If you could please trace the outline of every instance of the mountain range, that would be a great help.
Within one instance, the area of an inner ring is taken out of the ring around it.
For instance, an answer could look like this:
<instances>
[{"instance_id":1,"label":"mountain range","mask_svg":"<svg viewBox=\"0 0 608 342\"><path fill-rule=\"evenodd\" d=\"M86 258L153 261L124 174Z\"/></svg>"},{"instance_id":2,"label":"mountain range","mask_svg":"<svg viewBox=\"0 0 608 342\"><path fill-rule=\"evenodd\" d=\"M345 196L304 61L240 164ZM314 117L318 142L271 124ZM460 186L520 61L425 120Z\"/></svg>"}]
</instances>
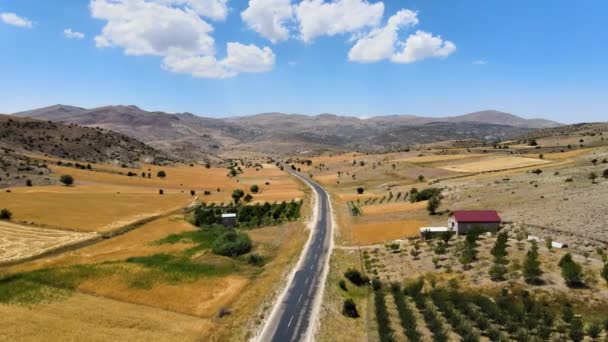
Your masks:
<instances>
[{"instance_id":1,"label":"mountain range","mask_svg":"<svg viewBox=\"0 0 608 342\"><path fill-rule=\"evenodd\" d=\"M224 152L234 150L273 153L296 153L325 150L336 151L351 150L370 151L383 151L401 148L408 145L423 144L446 140L474 139L483 140L500 140L528 133L534 129L559 127L560 123L543 119L525 119L512 114L490 110L455 116L437 117L427 117L411 115L395 115L366 118L323 114L313 116L298 114L270 113L224 118L207 118L188 113L147 112L135 106L107 106L90 109L64 105L56 105L12 114L17 116L75 124L112 130L138 139L156 148L176 155L182 158L205 160L214 159Z\"/></svg>"}]
</instances>

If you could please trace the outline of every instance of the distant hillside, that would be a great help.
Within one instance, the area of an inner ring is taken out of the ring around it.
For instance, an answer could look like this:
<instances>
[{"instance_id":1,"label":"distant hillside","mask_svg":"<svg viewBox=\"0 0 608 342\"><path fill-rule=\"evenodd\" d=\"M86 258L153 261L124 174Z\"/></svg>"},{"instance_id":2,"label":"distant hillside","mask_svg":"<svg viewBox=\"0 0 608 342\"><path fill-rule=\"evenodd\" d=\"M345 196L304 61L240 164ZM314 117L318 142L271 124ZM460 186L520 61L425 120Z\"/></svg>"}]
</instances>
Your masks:
<instances>
[{"instance_id":1,"label":"distant hillside","mask_svg":"<svg viewBox=\"0 0 608 342\"><path fill-rule=\"evenodd\" d=\"M608 133L608 122L597 122L595 123L580 123L551 128L547 128L536 130L525 135L522 139L538 139L546 137L557 136L577 135L600 134L604 134Z\"/></svg>"},{"instance_id":2,"label":"distant hillside","mask_svg":"<svg viewBox=\"0 0 608 342\"><path fill-rule=\"evenodd\" d=\"M19 116L72 123L92 127L101 127L134 137L154 147L186 159L213 160L223 151L234 150L245 150L270 153L295 153L313 150L346 150L381 151L419 143L430 143L444 140L467 139L492 140L505 139L527 133L536 128L557 127L559 123L542 119L526 119L507 113L489 110L457 116L432 118L409 115L379 116L367 119L329 114L312 116L297 114L269 113L220 119L200 117L189 113L175 114L145 111L135 106L109 106L91 109L60 105L13 114Z\"/></svg>"},{"instance_id":3,"label":"distant hillside","mask_svg":"<svg viewBox=\"0 0 608 342\"><path fill-rule=\"evenodd\" d=\"M151 163L164 164L174 160L165 153L155 149L131 137L118 133L99 128L84 127L73 124L68 125L55 122L38 120L4 115L0 115L0 147L13 151L35 153L86 162L99 162L132 165L141 161Z\"/></svg>"}]
</instances>

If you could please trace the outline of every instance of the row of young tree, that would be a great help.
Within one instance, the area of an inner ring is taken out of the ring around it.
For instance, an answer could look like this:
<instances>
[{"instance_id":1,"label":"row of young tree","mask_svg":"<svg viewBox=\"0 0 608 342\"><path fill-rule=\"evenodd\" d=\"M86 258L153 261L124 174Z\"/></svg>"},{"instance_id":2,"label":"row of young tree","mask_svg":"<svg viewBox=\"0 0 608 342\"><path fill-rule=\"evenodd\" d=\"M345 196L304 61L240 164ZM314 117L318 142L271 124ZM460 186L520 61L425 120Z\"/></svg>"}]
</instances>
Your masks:
<instances>
[{"instance_id":1,"label":"row of young tree","mask_svg":"<svg viewBox=\"0 0 608 342\"><path fill-rule=\"evenodd\" d=\"M261 226L265 226L274 225L296 220L300 217L300 210L302 205L302 201L296 201L286 202L284 201L280 203L271 203L267 202L263 204L220 206L202 204L194 210L194 224L199 227L206 226L218 225L222 223L222 214L229 213L236 213L237 217L236 226L242 228L253 228Z\"/></svg>"}]
</instances>

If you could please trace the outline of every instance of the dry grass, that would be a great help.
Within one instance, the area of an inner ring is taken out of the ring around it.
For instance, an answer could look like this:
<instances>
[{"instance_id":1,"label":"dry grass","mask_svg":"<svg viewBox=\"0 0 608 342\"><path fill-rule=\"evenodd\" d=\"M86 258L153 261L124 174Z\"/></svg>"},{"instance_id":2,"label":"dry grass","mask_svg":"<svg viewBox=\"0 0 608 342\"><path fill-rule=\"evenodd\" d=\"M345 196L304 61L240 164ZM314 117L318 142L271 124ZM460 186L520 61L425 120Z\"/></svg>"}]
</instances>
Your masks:
<instances>
[{"instance_id":1,"label":"dry grass","mask_svg":"<svg viewBox=\"0 0 608 342\"><path fill-rule=\"evenodd\" d=\"M39 341L52 339L58 341L127 341L195 341L200 340L200 336L211 328L212 324L211 320L176 313L147 306L136 305L99 297L77 294L65 300L39 305L32 307L0 304L0 314L3 318L0 322L0 340L9 341Z\"/></svg>"},{"instance_id":2,"label":"dry grass","mask_svg":"<svg viewBox=\"0 0 608 342\"><path fill-rule=\"evenodd\" d=\"M97 233L78 233L24 226L4 221L0 221L0 263L28 258L58 248L97 237Z\"/></svg>"},{"instance_id":3,"label":"dry grass","mask_svg":"<svg viewBox=\"0 0 608 342\"><path fill-rule=\"evenodd\" d=\"M339 288L338 282L344 279L343 274L347 269L352 268L361 270L362 266L359 251L355 250L344 250L336 249L332 254L330 265L330 269L326 285L326 290L324 294L323 303L319 319L322 323L315 337L319 341L368 341L366 329L366 320L371 318L366 316L369 302L367 294L369 287L365 287L357 288L351 283L347 281L348 293ZM361 317L355 319L346 317L341 313L343 303L346 298L350 298L355 301L359 313Z\"/></svg>"},{"instance_id":4,"label":"dry grass","mask_svg":"<svg viewBox=\"0 0 608 342\"><path fill-rule=\"evenodd\" d=\"M127 233L80 249L54 256L10 267L6 271L21 272L47 267L66 266L82 264L100 263L110 261L119 261L135 256L146 256L161 253L175 253L192 246L184 243L166 244L153 243L169 235L198 229L182 219L181 214L170 217L165 217L155 220Z\"/></svg>"},{"instance_id":5,"label":"dry grass","mask_svg":"<svg viewBox=\"0 0 608 342\"><path fill-rule=\"evenodd\" d=\"M402 202L390 203L374 205L365 206L362 208L364 215L383 215L387 213L401 212L419 210L424 210L427 205L427 201L423 201L414 203L406 202Z\"/></svg>"},{"instance_id":6,"label":"dry grass","mask_svg":"<svg viewBox=\"0 0 608 342\"><path fill-rule=\"evenodd\" d=\"M414 163L429 163L442 161L446 161L463 159L484 156L481 154L473 154L470 153L466 154L462 154L440 155L432 155L416 157L411 157L393 160L396 161L400 161Z\"/></svg>"},{"instance_id":7,"label":"dry grass","mask_svg":"<svg viewBox=\"0 0 608 342\"><path fill-rule=\"evenodd\" d=\"M443 169L451 171L468 173L473 172L484 172L509 169L538 165L549 163L548 161L539 159L518 157L502 156L491 157L478 161L461 163L442 167Z\"/></svg>"},{"instance_id":8,"label":"dry grass","mask_svg":"<svg viewBox=\"0 0 608 342\"><path fill-rule=\"evenodd\" d=\"M410 220L406 221L402 221L382 222L372 223L356 224L351 227L354 240L361 245L380 243L398 239L402 239L419 235L419 228L428 225L427 222L414 220Z\"/></svg>"}]
</instances>

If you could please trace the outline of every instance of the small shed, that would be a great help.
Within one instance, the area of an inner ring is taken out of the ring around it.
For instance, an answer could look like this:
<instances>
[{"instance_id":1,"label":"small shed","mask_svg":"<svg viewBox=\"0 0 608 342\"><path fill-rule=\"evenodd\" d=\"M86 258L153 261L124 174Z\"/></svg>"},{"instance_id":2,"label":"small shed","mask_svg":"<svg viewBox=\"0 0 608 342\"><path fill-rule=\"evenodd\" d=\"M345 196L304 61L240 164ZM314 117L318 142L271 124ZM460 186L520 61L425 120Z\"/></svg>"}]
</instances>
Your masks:
<instances>
[{"instance_id":1,"label":"small shed","mask_svg":"<svg viewBox=\"0 0 608 342\"><path fill-rule=\"evenodd\" d=\"M428 231L429 232L433 235L437 235L448 231L451 230L447 227L420 227L419 229L420 237L422 237L424 232Z\"/></svg>"},{"instance_id":2,"label":"small shed","mask_svg":"<svg viewBox=\"0 0 608 342\"><path fill-rule=\"evenodd\" d=\"M448 227L453 230L459 235L465 234L475 228L478 228L486 232L495 232L500 229L501 219L497 212L494 210L473 210L469 211L465 210L455 211L451 213L448 219Z\"/></svg>"},{"instance_id":3,"label":"small shed","mask_svg":"<svg viewBox=\"0 0 608 342\"><path fill-rule=\"evenodd\" d=\"M223 226L224 226L228 228L234 228L236 224L236 219L237 217L236 213L225 213L221 215L222 221Z\"/></svg>"}]
</instances>

